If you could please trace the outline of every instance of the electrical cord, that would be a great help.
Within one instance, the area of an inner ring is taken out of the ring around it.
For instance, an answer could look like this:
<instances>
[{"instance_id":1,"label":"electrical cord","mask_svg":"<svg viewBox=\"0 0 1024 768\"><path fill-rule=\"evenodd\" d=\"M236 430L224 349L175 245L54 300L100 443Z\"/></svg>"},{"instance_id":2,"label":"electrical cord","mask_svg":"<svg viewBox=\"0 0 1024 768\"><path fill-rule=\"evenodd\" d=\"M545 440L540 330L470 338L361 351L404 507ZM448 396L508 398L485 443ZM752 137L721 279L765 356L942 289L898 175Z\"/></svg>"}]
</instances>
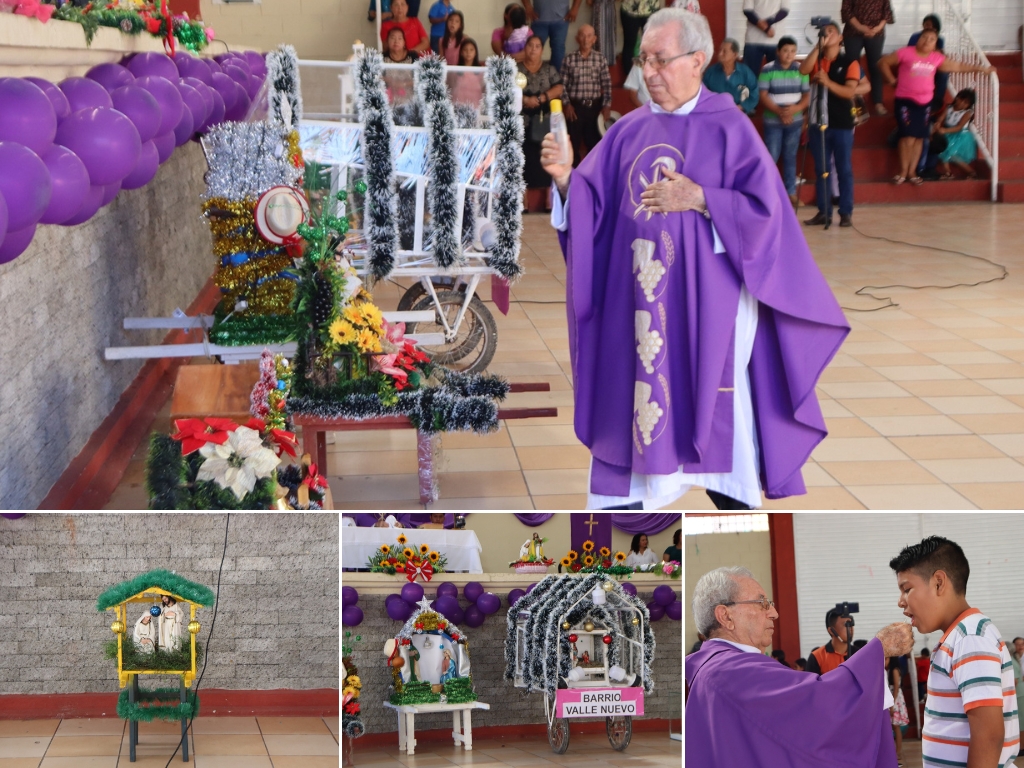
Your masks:
<instances>
[{"instance_id":1,"label":"electrical cord","mask_svg":"<svg viewBox=\"0 0 1024 768\"><path fill-rule=\"evenodd\" d=\"M193 694L198 702L198 691L206 670L210 645L212 640L219 606L219 597L223 567L227 549L230 518L230 513L227 513L225 524L225 535L221 561L219 566L213 617L211 621L210 630L204 650L204 659L202 669L193 689ZM164 768L169 768L181 746L181 741L179 740L175 749ZM186 729L185 738L187 739L192 730L192 726L195 714L194 710ZM193 763L195 758L194 753L194 741L193 744Z\"/></svg>"}]
</instances>

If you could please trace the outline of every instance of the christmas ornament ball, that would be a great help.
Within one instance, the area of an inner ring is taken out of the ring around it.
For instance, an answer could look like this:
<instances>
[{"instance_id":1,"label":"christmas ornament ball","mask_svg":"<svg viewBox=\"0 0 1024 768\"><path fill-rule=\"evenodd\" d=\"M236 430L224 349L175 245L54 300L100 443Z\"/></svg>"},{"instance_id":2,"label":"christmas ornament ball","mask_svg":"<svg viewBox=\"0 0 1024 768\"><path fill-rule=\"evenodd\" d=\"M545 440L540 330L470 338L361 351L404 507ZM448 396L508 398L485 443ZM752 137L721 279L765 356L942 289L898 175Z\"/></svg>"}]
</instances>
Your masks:
<instances>
[{"instance_id":1,"label":"christmas ornament ball","mask_svg":"<svg viewBox=\"0 0 1024 768\"><path fill-rule=\"evenodd\" d=\"M632 625L634 625L634 626L639 624L639 619L635 617L631 620Z\"/></svg>"},{"instance_id":2,"label":"christmas ornament ball","mask_svg":"<svg viewBox=\"0 0 1024 768\"><path fill-rule=\"evenodd\" d=\"M562 629L566 630L570 629L571 624L567 621L562 624Z\"/></svg>"},{"instance_id":3,"label":"christmas ornament ball","mask_svg":"<svg viewBox=\"0 0 1024 768\"><path fill-rule=\"evenodd\" d=\"M594 630L594 624L589 621L584 624L584 629L589 632Z\"/></svg>"},{"instance_id":4,"label":"christmas ornament ball","mask_svg":"<svg viewBox=\"0 0 1024 768\"><path fill-rule=\"evenodd\" d=\"M113 633L117 634L121 634L125 632L125 624L120 621L116 621L112 623L110 628Z\"/></svg>"},{"instance_id":5,"label":"christmas ornament ball","mask_svg":"<svg viewBox=\"0 0 1024 768\"><path fill-rule=\"evenodd\" d=\"M149 610L150 615L154 617L159 616L162 610L157 606L152 606Z\"/></svg>"},{"instance_id":6,"label":"christmas ornament ball","mask_svg":"<svg viewBox=\"0 0 1024 768\"><path fill-rule=\"evenodd\" d=\"M602 638L602 642L607 645L611 645L612 639L611 635L604 635Z\"/></svg>"},{"instance_id":7,"label":"christmas ornament ball","mask_svg":"<svg viewBox=\"0 0 1024 768\"><path fill-rule=\"evenodd\" d=\"M199 622L193 620L188 623L187 628L190 633L194 635L199 633L201 626Z\"/></svg>"},{"instance_id":8,"label":"christmas ornament ball","mask_svg":"<svg viewBox=\"0 0 1024 768\"><path fill-rule=\"evenodd\" d=\"M405 662L402 657L398 656L392 660L392 666L397 669L403 668Z\"/></svg>"},{"instance_id":9,"label":"christmas ornament ball","mask_svg":"<svg viewBox=\"0 0 1024 768\"><path fill-rule=\"evenodd\" d=\"M614 588L614 583L610 581L606 581L602 584L602 588L606 591L611 592Z\"/></svg>"},{"instance_id":10,"label":"christmas ornament ball","mask_svg":"<svg viewBox=\"0 0 1024 768\"><path fill-rule=\"evenodd\" d=\"M365 194L367 190L367 184L364 179L360 178L355 182L354 187L358 194Z\"/></svg>"},{"instance_id":11,"label":"christmas ornament ball","mask_svg":"<svg viewBox=\"0 0 1024 768\"><path fill-rule=\"evenodd\" d=\"M571 643L574 643L578 640L578 636L575 634L570 634L568 638Z\"/></svg>"}]
</instances>

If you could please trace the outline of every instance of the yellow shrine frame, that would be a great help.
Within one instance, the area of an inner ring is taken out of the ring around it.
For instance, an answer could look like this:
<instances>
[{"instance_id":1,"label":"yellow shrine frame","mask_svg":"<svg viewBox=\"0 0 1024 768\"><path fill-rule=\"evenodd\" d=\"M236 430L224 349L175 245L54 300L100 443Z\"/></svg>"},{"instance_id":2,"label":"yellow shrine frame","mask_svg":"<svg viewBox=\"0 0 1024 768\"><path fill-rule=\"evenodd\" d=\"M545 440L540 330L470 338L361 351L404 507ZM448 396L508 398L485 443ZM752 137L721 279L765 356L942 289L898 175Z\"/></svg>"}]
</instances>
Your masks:
<instances>
[{"instance_id":1,"label":"yellow shrine frame","mask_svg":"<svg viewBox=\"0 0 1024 768\"><path fill-rule=\"evenodd\" d=\"M151 674L179 674L183 676L185 688L189 688L196 676L196 637L202 626L195 620L197 604L162 588L153 586L107 609L115 611L115 619L110 628L117 636L118 649L117 655L119 684L121 688L125 688L132 675ZM158 601L164 595L171 597L178 603L188 603L190 607L190 620L187 627L190 636L191 658L191 668L187 670L124 670L122 659L122 644L128 628L127 607L129 603L153 603L154 596Z\"/></svg>"}]
</instances>

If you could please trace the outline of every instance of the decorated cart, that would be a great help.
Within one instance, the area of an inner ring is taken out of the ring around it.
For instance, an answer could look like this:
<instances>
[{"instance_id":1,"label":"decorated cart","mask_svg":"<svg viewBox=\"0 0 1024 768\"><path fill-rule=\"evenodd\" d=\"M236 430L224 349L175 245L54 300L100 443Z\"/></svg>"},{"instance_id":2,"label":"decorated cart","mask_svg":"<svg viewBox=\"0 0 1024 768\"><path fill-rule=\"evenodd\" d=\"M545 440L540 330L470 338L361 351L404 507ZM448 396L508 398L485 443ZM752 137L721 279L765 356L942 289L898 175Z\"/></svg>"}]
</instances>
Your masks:
<instances>
[{"instance_id":1,"label":"decorated cart","mask_svg":"<svg viewBox=\"0 0 1024 768\"><path fill-rule=\"evenodd\" d=\"M644 714L644 692L654 689L651 668L656 646L646 605L606 574L547 576L509 610L505 646L506 665L505 678L514 682L514 686L543 693L551 750L560 755L568 749L570 735L569 720L576 718L604 718L609 741L614 750L626 750L631 738L633 717Z\"/></svg>"}]
</instances>

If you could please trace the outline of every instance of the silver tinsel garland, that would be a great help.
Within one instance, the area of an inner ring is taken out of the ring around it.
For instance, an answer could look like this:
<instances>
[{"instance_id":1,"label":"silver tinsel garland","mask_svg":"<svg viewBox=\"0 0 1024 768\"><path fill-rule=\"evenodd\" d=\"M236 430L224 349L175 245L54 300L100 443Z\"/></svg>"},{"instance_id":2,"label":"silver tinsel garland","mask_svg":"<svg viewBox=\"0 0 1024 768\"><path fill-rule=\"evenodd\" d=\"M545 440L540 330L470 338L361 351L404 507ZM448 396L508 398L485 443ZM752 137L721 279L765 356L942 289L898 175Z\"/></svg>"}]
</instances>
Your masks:
<instances>
[{"instance_id":1,"label":"silver tinsel garland","mask_svg":"<svg viewBox=\"0 0 1024 768\"><path fill-rule=\"evenodd\" d=\"M381 53L375 49L367 49L357 62L355 84L357 113L363 128L361 136L362 152L365 164L367 188L364 213L366 224L365 229L370 249L369 262L372 275L376 280L384 279L393 269L398 242L396 181L392 148L394 129L391 107L388 101L383 74L383 61Z\"/></svg>"},{"instance_id":2,"label":"silver tinsel garland","mask_svg":"<svg viewBox=\"0 0 1024 768\"><path fill-rule=\"evenodd\" d=\"M506 279L513 280L522 275L522 267L518 261L522 229L522 207L525 184L523 176L524 156L522 148L524 136L522 119L515 109L516 65L512 59L504 56L488 58L485 78L488 110L497 139L496 155L498 179L498 188L491 218L496 228L496 242L491 251L490 265Z\"/></svg>"},{"instance_id":3,"label":"silver tinsel garland","mask_svg":"<svg viewBox=\"0 0 1024 768\"><path fill-rule=\"evenodd\" d=\"M601 574L592 574L584 576L548 575L527 595L520 599L508 613L505 646L505 679L515 679L516 628L519 612L531 610L525 626L527 644L523 667L523 677L529 691L545 691L553 695L557 688L559 678L566 676L571 668L570 648L566 632L559 623L569 607L601 585L609 577ZM642 638L639 625L635 626L628 622L622 624L621 631L628 640L643 640L645 659L643 673L643 688L648 692L653 690L652 665L656 646L647 608L643 602L627 593L616 583L616 596L643 612ZM566 615L566 620L575 625L588 620L611 629L617 626L616 612L608 607L595 605L589 600L584 600ZM610 664L621 664L623 650L613 630L613 641L608 650ZM561 646L561 667L555 668L559 642Z\"/></svg>"},{"instance_id":4,"label":"silver tinsel garland","mask_svg":"<svg viewBox=\"0 0 1024 768\"><path fill-rule=\"evenodd\" d=\"M460 246L460 237L456 230L458 219L459 161L456 149L457 140L454 110L446 85L447 66L444 60L433 54L417 60L415 69L417 93L423 109L424 124L428 132L427 202L431 218L431 242L433 259L442 269L464 262Z\"/></svg>"},{"instance_id":5,"label":"silver tinsel garland","mask_svg":"<svg viewBox=\"0 0 1024 768\"><path fill-rule=\"evenodd\" d=\"M294 185L301 175L301 170L292 164L285 145L285 133L282 127L263 122L246 123L225 122L211 129L201 141L209 167L206 177L207 188L202 197L206 199L222 197L234 201L257 197L271 187L277 185Z\"/></svg>"},{"instance_id":6,"label":"silver tinsel garland","mask_svg":"<svg viewBox=\"0 0 1024 768\"><path fill-rule=\"evenodd\" d=\"M286 131L297 129L302 117L303 109L297 52L292 45L282 45L266 57L267 73L268 122L282 126Z\"/></svg>"}]
</instances>

